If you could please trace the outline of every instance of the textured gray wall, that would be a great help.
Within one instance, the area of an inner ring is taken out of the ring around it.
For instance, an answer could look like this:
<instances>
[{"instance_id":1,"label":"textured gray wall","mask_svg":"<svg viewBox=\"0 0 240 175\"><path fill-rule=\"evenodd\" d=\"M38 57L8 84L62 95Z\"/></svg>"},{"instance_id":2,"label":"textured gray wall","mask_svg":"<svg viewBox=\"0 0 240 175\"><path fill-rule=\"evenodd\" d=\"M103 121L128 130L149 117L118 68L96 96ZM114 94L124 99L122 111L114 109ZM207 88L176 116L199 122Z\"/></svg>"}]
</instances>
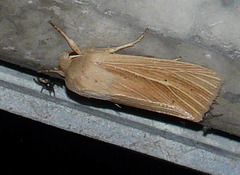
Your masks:
<instances>
[{"instance_id":1,"label":"textured gray wall","mask_svg":"<svg viewBox=\"0 0 240 175\"><path fill-rule=\"evenodd\" d=\"M56 67L58 63L58 59L61 53L69 48L64 40L48 23L49 20L53 20L57 24L72 38L78 43L80 47L104 47L120 45L136 39L145 28L149 27L150 31L143 41L132 48L122 51L124 54L147 55L151 55L156 57L169 59L182 56L184 61L198 64L214 70L220 74L225 79L225 83L217 100L218 104L214 106L213 114L224 114L221 116L205 120L204 123L212 127L227 131L231 133L239 134L240 116L240 60L240 37L239 33L240 25L240 18L239 14L240 6L240 2L235 0L202 0L194 1L170 0L148 1L140 0L136 1L132 0L105 0L99 1L95 0L89 1L73 0L69 1L65 0L55 0L51 1L41 0L30 0L14 1L1 0L0 5L0 59L34 70L39 70L45 68Z\"/></svg>"}]
</instances>

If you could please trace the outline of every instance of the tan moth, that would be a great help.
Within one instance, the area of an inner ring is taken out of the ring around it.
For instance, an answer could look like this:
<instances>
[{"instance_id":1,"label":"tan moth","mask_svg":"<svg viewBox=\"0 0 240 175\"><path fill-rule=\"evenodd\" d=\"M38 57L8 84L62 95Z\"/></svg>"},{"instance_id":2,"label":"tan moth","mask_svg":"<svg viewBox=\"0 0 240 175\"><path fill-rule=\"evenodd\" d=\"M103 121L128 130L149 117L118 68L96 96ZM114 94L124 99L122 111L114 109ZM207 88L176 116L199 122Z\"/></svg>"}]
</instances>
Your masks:
<instances>
[{"instance_id":1,"label":"tan moth","mask_svg":"<svg viewBox=\"0 0 240 175\"><path fill-rule=\"evenodd\" d=\"M57 73L65 78L66 86L72 91L84 97L93 98L112 101L112 102L166 114L197 122L201 121L204 115L208 110L217 96L223 81L217 73L201 66L179 61L179 59L172 60L168 60L138 56L116 54L117 51L133 46L143 38L147 30L136 40L130 43L118 47L106 48L79 49L76 43L72 40L59 28L51 22L50 23L53 27L61 33L66 40L73 51L63 53L59 60L59 69L45 70L40 72L53 72Z\"/></svg>"}]
</instances>

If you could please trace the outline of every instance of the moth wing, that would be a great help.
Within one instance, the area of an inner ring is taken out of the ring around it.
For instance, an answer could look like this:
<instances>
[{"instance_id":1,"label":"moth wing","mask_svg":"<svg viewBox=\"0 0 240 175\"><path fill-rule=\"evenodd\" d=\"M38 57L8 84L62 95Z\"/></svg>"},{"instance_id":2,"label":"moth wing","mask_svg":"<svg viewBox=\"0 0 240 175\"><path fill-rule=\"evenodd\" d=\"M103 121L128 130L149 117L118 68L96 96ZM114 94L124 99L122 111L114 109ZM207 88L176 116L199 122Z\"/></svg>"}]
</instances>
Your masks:
<instances>
[{"instance_id":1,"label":"moth wing","mask_svg":"<svg viewBox=\"0 0 240 175\"><path fill-rule=\"evenodd\" d=\"M115 56L105 60L99 65L116 76L111 85L111 88L113 92L111 97L112 101L140 108L171 115L197 122L202 120L203 115L208 111L213 101L217 96L223 80L213 71L197 65L173 60L167 60L141 57L137 56L119 55L115 54Z\"/></svg>"}]
</instances>

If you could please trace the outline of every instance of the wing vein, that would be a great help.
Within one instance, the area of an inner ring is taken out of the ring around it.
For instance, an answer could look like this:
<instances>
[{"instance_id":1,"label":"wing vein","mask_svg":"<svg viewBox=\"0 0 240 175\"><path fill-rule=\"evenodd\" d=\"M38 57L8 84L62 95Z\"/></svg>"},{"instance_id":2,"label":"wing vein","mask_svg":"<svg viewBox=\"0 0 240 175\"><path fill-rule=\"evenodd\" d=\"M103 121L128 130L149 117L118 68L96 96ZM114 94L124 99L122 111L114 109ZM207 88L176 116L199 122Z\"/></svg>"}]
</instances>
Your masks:
<instances>
[{"instance_id":1,"label":"wing vein","mask_svg":"<svg viewBox=\"0 0 240 175\"><path fill-rule=\"evenodd\" d=\"M118 82L116 83L127 89L139 95L147 100L151 100L146 96L131 88L130 87Z\"/></svg>"},{"instance_id":2,"label":"wing vein","mask_svg":"<svg viewBox=\"0 0 240 175\"><path fill-rule=\"evenodd\" d=\"M184 80L194 84L194 86L196 86L200 88L201 89L202 89L212 95L213 95L213 93L204 87L194 82L190 81L188 80L190 79L188 79L183 76L179 74L175 74L176 77L180 77L181 79L185 79ZM195 78L199 80L201 80L196 77L194 75L194 79ZM193 76L189 74L187 74L190 76Z\"/></svg>"},{"instance_id":3,"label":"wing vein","mask_svg":"<svg viewBox=\"0 0 240 175\"><path fill-rule=\"evenodd\" d=\"M167 87L170 91L176 98L180 99L180 101L182 101L184 103L194 111L198 114L201 115L199 111L194 108L193 106L188 103L178 95L168 86Z\"/></svg>"},{"instance_id":4,"label":"wing vein","mask_svg":"<svg viewBox=\"0 0 240 175\"><path fill-rule=\"evenodd\" d=\"M119 70L125 71L143 78L149 80L156 82L165 86L168 88L169 88L167 83L162 81L161 81L148 77L145 76L136 72L128 70L129 69L119 68L121 67L112 66L116 69L121 69ZM169 85L174 87L185 95L187 96L192 100L202 107L204 108L204 106L189 95L178 88L172 85ZM195 107L194 110L196 111ZM190 106L189 103L188 106ZM139 92L138 94L140 94Z\"/></svg>"}]
</instances>

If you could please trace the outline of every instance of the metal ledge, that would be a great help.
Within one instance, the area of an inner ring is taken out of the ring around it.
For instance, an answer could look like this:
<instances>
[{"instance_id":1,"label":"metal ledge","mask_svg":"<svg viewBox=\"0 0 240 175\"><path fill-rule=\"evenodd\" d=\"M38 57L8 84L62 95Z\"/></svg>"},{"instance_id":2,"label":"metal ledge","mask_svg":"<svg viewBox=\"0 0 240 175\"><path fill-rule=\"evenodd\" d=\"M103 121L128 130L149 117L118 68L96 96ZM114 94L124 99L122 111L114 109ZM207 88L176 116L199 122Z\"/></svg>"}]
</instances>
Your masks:
<instances>
[{"instance_id":1,"label":"metal ledge","mask_svg":"<svg viewBox=\"0 0 240 175\"><path fill-rule=\"evenodd\" d=\"M168 122L150 119L150 118L127 113L123 111L116 110L109 108L102 108L89 104L84 105L70 98L67 94L65 88L55 86L56 97L50 96L47 91L40 93L41 87L33 81L34 76L2 66L0 66L0 108L7 111L50 125L99 140L135 151L184 166L189 167L204 172L214 174L239 174L240 170L240 144L235 138L235 140L218 135L210 134L203 136L203 131L184 127Z\"/></svg>"}]
</instances>

